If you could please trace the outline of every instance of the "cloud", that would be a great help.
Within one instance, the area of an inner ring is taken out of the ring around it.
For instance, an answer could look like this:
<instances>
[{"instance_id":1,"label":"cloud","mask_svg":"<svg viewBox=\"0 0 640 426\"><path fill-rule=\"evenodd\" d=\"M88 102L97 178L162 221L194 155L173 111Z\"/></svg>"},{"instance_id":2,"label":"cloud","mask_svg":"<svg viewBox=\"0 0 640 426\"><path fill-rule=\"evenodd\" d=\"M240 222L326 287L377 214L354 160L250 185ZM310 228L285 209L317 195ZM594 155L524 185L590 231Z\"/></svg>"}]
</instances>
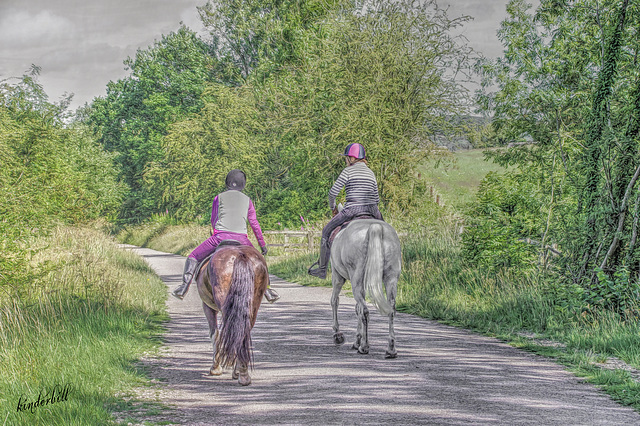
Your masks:
<instances>
[{"instance_id":1,"label":"cloud","mask_svg":"<svg viewBox=\"0 0 640 426\"><path fill-rule=\"evenodd\" d=\"M39 40L45 40L49 42L53 39L66 38L71 37L75 31L75 27L72 21L57 15L48 10L42 10L34 14L26 11L11 11L0 18L0 39L3 45L24 45L32 43Z\"/></svg>"}]
</instances>

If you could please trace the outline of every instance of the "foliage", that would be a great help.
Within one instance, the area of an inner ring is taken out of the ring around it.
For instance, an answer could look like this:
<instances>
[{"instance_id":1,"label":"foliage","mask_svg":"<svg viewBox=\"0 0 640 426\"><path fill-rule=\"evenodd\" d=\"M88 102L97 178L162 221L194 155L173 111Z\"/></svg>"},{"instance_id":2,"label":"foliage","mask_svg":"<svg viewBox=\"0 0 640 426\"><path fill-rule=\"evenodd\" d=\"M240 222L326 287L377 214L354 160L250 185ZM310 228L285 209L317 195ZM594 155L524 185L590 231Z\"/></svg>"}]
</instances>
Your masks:
<instances>
[{"instance_id":1,"label":"foliage","mask_svg":"<svg viewBox=\"0 0 640 426\"><path fill-rule=\"evenodd\" d=\"M451 20L430 1L419 7L406 2L392 4L375 1L358 8L340 3L292 2L262 2L242 1L229 4L210 4L200 9L203 20L214 36L213 50L219 63L240 68L237 80L226 75L225 84L210 83L201 95L202 109L166 127L166 136L160 140L155 158L145 157L143 190L148 201L153 199L155 211L166 211L180 220L205 220L215 193L223 189L224 176L230 168L242 168L248 175L247 192L255 202L259 215L269 225L297 226L301 215L314 222L325 218L327 191L343 167L339 154L349 142L359 142L365 145L371 166L378 177L382 197L389 209L405 210L414 200L415 167L429 151L432 135L464 125L451 118L464 111L457 76L448 74L449 69L463 69L468 62L468 49L449 36L449 31L465 20ZM121 138L125 145L132 143Z\"/></svg>"},{"instance_id":2,"label":"foliage","mask_svg":"<svg viewBox=\"0 0 640 426\"><path fill-rule=\"evenodd\" d=\"M203 6L198 8L201 19L212 38L213 53L224 71L224 81L233 85L243 85L250 76L260 80L281 69L283 65L297 63L306 53L306 32L312 29L332 11L348 6L350 2L345 0L210 0Z\"/></svg>"},{"instance_id":3,"label":"foliage","mask_svg":"<svg viewBox=\"0 0 640 426\"><path fill-rule=\"evenodd\" d=\"M516 166L534 182L538 183L539 190L529 194L541 207L531 234L526 237L540 240L542 249L556 243L563 255L555 262L562 267L562 276L588 290L598 283L598 268L613 281L617 271L628 268L632 281L637 281L640 268L635 238L640 211L635 200L639 190L634 170L639 161L638 96L639 77L637 61L640 44L637 31L639 12L637 3L607 0L542 1L535 13L529 13L530 6L521 0L512 0L508 6L509 17L503 22L499 35L505 46L505 56L493 62L485 62L482 66L487 91L478 98L485 109L494 113L493 125L498 139L508 143L517 142L521 144L493 153L492 157L502 164ZM495 84L498 90L491 92L490 84ZM532 202L522 199L523 205Z\"/></svg>"},{"instance_id":4,"label":"foliage","mask_svg":"<svg viewBox=\"0 0 640 426\"><path fill-rule=\"evenodd\" d=\"M104 152L81 124L65 126L62 120L65 116L64 105L51 104L37 81L37 74L23 77L16 85L6 80L0 82L0 206L0 289L16 288L33 278L27 271L26 265L32 253L24 243L24 239L34 234L44 234L55 222L80 223L99 218L114 218L120 206L123 189L116 179L116 170L112 164L112 156Z\"/></svg>"},{"instance_id":5,"label":"foliage","mask_svg":"<svg viewBox=\"0 0 640 426\"><path fill-rule=\"evenodd\" d=\"M132 71L128 77L108 84L106 97L94 99L86 119L98 135L100 143L109 151L116 153L116 162L119 167L121 180L127 184L130 190L120 216L125 220L135 220L157 211L160 194L143 188L143 175L148 165L165 157L161 144L162 138L167 134L169 125L199 111L203 106L202 94L207 82L217 81L222 72L213 58L210 45L201 40L194 32L183 26L179 30L163 37L147 50L138 49L135 58L128 58L124 63Z\"/></svg>"},{"instance_id":6,"label":"foliage","mask_svg":"<svg viewBox=\"0 0 640 426\"><path fill-rule=\"evenodd\" d=\"M133 364L141 355L151 353L158 347L162 321L167 320L164 312L165 286L139 256L119 248L102 232L92 227L83 228L57 227L49 235L30 238L29 245L39 248L28 267L39 271L31 274L40 278L26 282L20 298L10 298L0 292L0 404L3 408L3 421L7 424L109 424L113 422L112 405L121 399L114 395L130 395L133 388L147 382L146 377ZM38 407L32 412L16 411L19 396L33 402L41 391L49 390L55 386L71 386L67 401ZM126 405L135 405L135 398Z\"/></svg>"},{"instance_id":7,"label":"foliage","mask_svg":"<svg viewBox=\"0 0 640 426\"><path fill-rule=\"evenodd\" d=\"M459 95L463 92L454 75L447 75L447 69L464 69L468 51L448 35L450 31L465 20L450 20L431 1L418 6L410 2L374 2L368 2L360 11L341 11L330 16L319 31L309 34L309 52L297 67L270 80L260 93L260 99L270 110L269 125L280 141L279 155L283 160L283 177L300 192L307 194L309 207L316 211L326 206L326 192L344 165L338 158L347 143L361 142L366 148L370 166L378 178L383 203L403 209L409 201L410 191L406 190L415 179L414 169L428 152L433 135L445 129L455 115L464 109Z\"/></svg>"},{"instance_id":8,"label":"foliage","mask_svg":"<svg viewBox=\"0 0 640 426\"><path fill-rule=\"evenodd\" d=\"M244 88L232 88L221 85L212 85L204 92L205 104L200 113L172 126L167 136L162 142L162 147L166 154L148 167L145 177L145 189L162 194L161 206L180 219L192 219L209 212L214 195L224 190L225 177L230 169L239 168L245 170L249 187L260 183L260 174L261 166L264 162L264 143L259 139L263 126L258 119L251 94Z\"/></svg>"},{"instance_id":9,"label":"foliage","mask_svg":"<svg viewBox=\"0 0 640 426\"><path fill-rule=\"evenodd\" d=\"M508 172L504 174L489 173L481 183L478 192L478 198L468 214L467 227L462 240L464 253L467 258L492 270L499 270L503 268L528 269L536 268L537 249L527 240L534 237L541 241L544 231L543 224L537 220L542 206L539 186L520 173Z\"/></svg>"}]
</instances>

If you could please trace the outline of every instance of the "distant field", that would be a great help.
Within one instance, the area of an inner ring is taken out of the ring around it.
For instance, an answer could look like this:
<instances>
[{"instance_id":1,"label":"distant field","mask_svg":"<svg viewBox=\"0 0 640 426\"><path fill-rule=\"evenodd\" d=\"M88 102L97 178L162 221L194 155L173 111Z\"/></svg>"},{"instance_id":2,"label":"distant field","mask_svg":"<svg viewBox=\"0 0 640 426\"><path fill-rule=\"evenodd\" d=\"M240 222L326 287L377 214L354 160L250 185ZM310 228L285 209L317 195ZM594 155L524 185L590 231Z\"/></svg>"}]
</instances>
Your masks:
<instances>
[{"instance_id":1,"label":"distant field","mask_svg":"<svg viewBox=\"0 0 640 426\"><path fill-rule=\"evenodd\" d=\"M491 171L503 172L504 168L490 161L484 161L483 148L453 152L450 160L430 161L422 166L419 170L426 179L433 184L435 190L446 204L460 208L467 204L475 199L478 186L481 180Z\"/></svg>"}]
</instances>

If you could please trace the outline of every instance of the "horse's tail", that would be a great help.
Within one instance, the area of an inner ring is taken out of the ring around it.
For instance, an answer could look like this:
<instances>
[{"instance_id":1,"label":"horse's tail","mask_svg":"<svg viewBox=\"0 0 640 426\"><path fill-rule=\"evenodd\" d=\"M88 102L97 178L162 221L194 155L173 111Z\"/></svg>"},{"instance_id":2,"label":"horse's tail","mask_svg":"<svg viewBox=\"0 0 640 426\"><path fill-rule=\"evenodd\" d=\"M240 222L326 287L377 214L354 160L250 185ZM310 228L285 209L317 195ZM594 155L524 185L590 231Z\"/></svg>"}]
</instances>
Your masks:
<instances>
[{"instance_id":1,"label":"horse's tail","mask_svg":"<svg viewBox=\"0 0 640 426\"><path fill-rule=\"evenodd\" d=\"M251 315L254 287L255 274L250 260L245 253L239 253L235 260L229 291L222 308L222 326L218 333L216 357L220 365L224 367L233 366L237 361L252 366L253 358L251 348Z\"/></svg>"},{"instance_id":2,"label":"horse's tail","mask_svg":"<svg viewBox=\"0 0 640 426\"><path fill-rule=\"evenodd\" d=\"M380 313L384 315L387 315L393 312L393 308L387 299L385 287L383 282L384 256L382 243L383 241L383 226L377 222L369 226L367 233L367 253L364 274L364 280L366 292L371 298Z\"/></svg>"}]
</instances>

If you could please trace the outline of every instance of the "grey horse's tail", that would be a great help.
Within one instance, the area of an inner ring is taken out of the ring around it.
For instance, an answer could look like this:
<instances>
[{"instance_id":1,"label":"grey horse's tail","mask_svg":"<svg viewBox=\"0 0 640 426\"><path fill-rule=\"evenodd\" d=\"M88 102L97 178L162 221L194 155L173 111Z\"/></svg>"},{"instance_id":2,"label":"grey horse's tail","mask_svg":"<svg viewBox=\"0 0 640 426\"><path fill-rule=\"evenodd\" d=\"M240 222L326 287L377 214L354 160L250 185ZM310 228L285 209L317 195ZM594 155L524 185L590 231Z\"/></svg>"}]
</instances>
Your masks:
<instances>
[{"instance_id":1,"label":"grey horse's tail","mask_svg":"<svg viewBox=\"0 0 640 426\"><path fill-rule=\"evenodd\" d=\"M382 280L383 276L384 261L383 248L382 244L383 240L383 228L381 224L375 223L370 226L367 232L367 259L364 272L364 280L366 292L370 297L380 313L384 315L387 315L393 312L393 308L387 299L385 287Z\"/></svg>"},{"instance_id":2,"label":"grey horse's tail","mask_svg":"<svg viewBox=\"0 0 640 426\"><path fill-rule=\"evenodd\" d=\"M251 366L253 360L251 348L251 312L254 289L254 281L255 275L250 259L243 253L239 253L235 260L229 291L222 308L222 326L217 337L216 359L223 368L233 366L237 361Z\"/></svg>"}]
</instances>

